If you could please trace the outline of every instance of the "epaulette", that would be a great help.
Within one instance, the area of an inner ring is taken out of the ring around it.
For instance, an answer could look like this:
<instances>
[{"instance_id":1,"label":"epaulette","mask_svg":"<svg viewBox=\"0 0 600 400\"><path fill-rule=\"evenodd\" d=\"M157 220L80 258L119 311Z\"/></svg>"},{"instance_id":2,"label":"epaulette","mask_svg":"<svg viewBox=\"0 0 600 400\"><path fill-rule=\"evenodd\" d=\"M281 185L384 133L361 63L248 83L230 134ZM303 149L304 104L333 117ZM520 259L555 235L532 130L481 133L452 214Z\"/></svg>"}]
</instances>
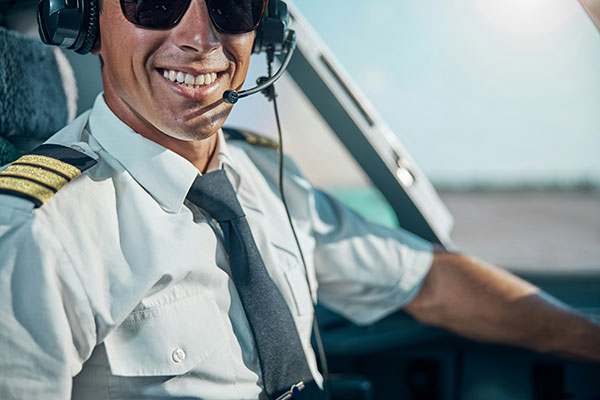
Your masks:
<instances>
[{"instance_id":1,"label":"epaulette","mask_svg":"<svg viewBox=\"0 0 600 400\"><path fill-rule=\"evenodd\" d=\"M0 172L0 194L8 194L24 198L33 202L36 208L42 205L69 182L97 163L94 159L80 152L65 146L53 144L44 144L27 154L20 157Z\"/></svg>"},{"instance_id":2,"label":"epaulette","mask_svg":"<svg viewBox=\"0 0 600 400\"><path fill-rule=\"evenodd\" d=\"M263 137L251 132L245 130L229 128L223 128L224 135L227 140L243 140L248 143L271 148L278 148L279 144L278 142L268 138Z\"/></svg>"}]
</instances>

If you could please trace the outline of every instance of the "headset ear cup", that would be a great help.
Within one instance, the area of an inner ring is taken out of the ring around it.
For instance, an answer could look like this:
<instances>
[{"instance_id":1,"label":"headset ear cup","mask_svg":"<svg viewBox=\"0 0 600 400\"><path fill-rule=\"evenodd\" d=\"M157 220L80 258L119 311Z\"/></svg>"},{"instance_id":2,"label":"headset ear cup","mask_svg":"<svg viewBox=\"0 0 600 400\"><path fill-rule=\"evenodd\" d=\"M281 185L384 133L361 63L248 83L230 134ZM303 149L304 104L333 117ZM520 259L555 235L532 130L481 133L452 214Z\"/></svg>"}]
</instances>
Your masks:
<instances>
[{"instance_id":1,"label":"headset ear cup","mask_svg":"<svg viewBox=\"0 0 600 400\"><path fill-rule=\"evenodd\" d=\"M267 10L262 22L256 31L256 34L253 46L253 53L259 53L267 50L272 47L276 54L280 54L283 48L283 45L287 38L289 29L290 17L286 3L281 0L270 0L268 4Z\"/></svg>"},{"instance_id":2,"label":"headset ear cup","mask_svg":"<svg viewBox=\"0 0 600 400\"><path fill-rule=\"evenodd\" d=\"M82 43L80 47L74 50L80 54L86 54L90 52L96 42L99 32L99 11L98 0L89 0L89 15L86 32ZM85 29L82 25L81 30Z\"/></svg>"}]
</instances>

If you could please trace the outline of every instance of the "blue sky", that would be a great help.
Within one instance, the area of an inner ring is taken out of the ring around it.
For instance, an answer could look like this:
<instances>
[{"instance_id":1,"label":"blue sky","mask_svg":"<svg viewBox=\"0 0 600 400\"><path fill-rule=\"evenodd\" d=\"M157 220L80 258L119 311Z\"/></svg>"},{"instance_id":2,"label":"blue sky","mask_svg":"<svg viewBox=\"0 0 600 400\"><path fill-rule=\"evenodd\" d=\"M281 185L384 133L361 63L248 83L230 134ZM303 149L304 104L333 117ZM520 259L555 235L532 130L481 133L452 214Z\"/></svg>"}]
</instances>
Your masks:
<instances>
[{"instance_id":1,"label":"blue sky","mask_svg":"<svg viewBox=\"0 0 600 400\"><path fill-rule=\"evenodd\" d=\"M483 182L490 184L564 184L586 181L600 185L600 35L576 0L381 0L375 1L337 0L297 0L297 5L432 180L452 184ZM394 101L384 101L383 93L390 90L396 94Z\"/></svg>"}]
</instances>

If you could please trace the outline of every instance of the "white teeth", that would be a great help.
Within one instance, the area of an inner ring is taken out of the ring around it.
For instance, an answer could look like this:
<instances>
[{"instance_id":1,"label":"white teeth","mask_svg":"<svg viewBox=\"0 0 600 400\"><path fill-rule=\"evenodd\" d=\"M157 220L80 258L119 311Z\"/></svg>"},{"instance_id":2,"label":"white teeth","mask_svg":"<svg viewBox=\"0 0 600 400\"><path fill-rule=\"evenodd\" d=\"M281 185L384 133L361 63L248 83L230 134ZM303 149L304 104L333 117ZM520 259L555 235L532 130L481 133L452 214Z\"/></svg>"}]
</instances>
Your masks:
<instances>
[{"instance_id":1,"label":"white teeth","mask_svg":"<svg viewBox=\"0 0 600 400\"><path fill-rule=\"evenodd\" d=\"M187 87L194 88L201 86L209 85L216 81L219 75L215 72L208 73L199 75L195 77L188 73L184 73L181 71L171 70L163 70L163 76L167 79L174 81L182 85Z\"/></svg>"}]
</instances>

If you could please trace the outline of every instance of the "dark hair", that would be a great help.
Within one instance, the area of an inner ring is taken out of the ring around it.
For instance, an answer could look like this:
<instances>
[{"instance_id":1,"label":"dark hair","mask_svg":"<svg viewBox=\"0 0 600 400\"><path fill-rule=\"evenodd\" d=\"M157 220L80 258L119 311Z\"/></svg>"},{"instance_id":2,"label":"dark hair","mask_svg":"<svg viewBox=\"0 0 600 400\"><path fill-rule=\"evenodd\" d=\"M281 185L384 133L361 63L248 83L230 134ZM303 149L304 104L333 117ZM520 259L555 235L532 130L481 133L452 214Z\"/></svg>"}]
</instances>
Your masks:
<instances>
[{"instance_id":1,"label":"dark hair","mask_svg":"<svg viewBox=\"0 0 600 400\"><path fill-rule=\"evenodd\" d=\"M10 8L13 2L13 0L0 0L0 26L2 27L6 27L7 25L7 15Z\"/></svg>"}]
</instances>

